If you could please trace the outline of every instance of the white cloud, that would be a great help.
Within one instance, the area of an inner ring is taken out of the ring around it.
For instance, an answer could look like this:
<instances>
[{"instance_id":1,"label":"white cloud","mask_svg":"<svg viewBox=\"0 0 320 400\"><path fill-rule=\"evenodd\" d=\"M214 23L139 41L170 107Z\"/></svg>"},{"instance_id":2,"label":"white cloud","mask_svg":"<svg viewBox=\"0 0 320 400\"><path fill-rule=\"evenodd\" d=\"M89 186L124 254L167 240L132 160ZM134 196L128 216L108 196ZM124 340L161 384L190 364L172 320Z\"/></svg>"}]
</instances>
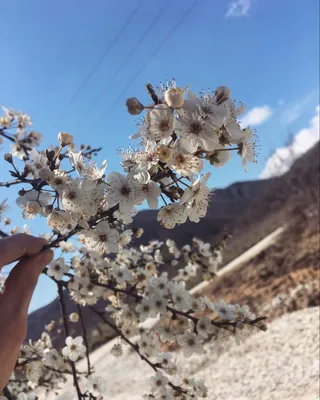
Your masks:
<instances>
[{"instance_id":1,"label":"white cloud","mask_svg":"<svg viewBox=\"0 0 320 400\"><path fill-rule=\"evenodd\" d=\"M251 7L252 4L252 0L236 0L231 2L230 2L228 6L228 9L225 15L226 18L233 17L241 17L248 16L248 12Z\"/></svg>"},{"instance_id":2,"label":"white cloud","mask_svg":"<svg viewBox=\"0 0 320 400\"><path fill-rule=\"evenodd\" d=\"M241 119L241 126L244 128L248 126L249 125L259 125L263 123L268 119L270 118L273 112L271 108L269 106L265 105L260 107L255 107L248 111Z\"/></svg>"},{"instance_id":3,"label":"white cloud","mask_svg":"<svg viewBox=\"0 0 320 400\"><path fill-rule=\"evenodd\" d=\"M307 95L297 102L291 105L285 109L282 115L282 122L285 124L290 124L297 120L301 115L304 111L308 105L310 105L311 101L314 101L315 93L317 96L318 92L317 91L313 91Z\"/></svg>"},{"instance_id":4,"label":"white cloud","mask_svg":"<svg viewBox=\"0 0 320 400\"><path fill-rule=\"evenodd\" d=\"M260 175L261 179L269 178L273 176L283 175L282 174L288 171L294 161L301 155L311 148L319 139L319 122L320 104L316 108L316 115L311 119L309 123L309 127L302 129L297 133L292 142L289 146L278 148L273 154L267 161L264 169Z\"/></svg>"}]
</instances>

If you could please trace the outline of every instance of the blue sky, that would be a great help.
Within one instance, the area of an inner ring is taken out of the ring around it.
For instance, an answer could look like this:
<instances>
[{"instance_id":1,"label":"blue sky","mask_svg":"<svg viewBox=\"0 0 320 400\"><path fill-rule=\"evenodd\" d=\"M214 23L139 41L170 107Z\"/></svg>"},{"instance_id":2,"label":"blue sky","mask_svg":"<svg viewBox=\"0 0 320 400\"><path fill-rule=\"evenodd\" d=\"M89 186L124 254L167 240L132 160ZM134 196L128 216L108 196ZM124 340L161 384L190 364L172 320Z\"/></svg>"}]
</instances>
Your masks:
<instances>
[{"instance_id":1,"label":"blue sky","mask_svg":"<svg viewBox=\"0 0 320 400\"><path fill-rule=\"evenodd\" d=\"M193 91L225 85L231 88L233 98L244 102L249 112L246 116L247 121L254 122L260 141L259 164L249 165L249 172L245 174L237 156L226 166L212 171L211 186L222 187L236 181L258 178L264 168L266 160L275 149L283 145L289 131L295 133L308 126L318 104L319 70L318 46L319 8L317 0L235 0L197 0L164 0L160 2L154 0L78 1L2 0L0 29L2 53L0 67L0 104L23 110L32 116L35 129L44 134L44 145L54 144L58 131L66 131L74 135L77 142L105 147L98 160L108 158L108 171L120 169L116 148L130 144L129 135L135 132L134 118L127 114L124 104L126 97L136 96L143 102L149 102L144 86L148 82L155 84L174 77L181 86L190 84ZM54 288L43 276L31 306L31 310L51 301L55 295ZM7 197L14 203L14 191L1 189L0 200ZM9 214L20 224L19 212L13 204ZM0 180L8 178L1 160ZM41 231L41 224L33 224L33 233ZM125 30L120 30L133 12L131 19ZM91 77L83 87L84 82L91 72ZM7 149L3 147L0 152L4 153ZM192 5L192 12L186 14ZM156 24L151 23L157 17ZM103 61L102 56L108 50Z\"/></svg>"}]
</instances>

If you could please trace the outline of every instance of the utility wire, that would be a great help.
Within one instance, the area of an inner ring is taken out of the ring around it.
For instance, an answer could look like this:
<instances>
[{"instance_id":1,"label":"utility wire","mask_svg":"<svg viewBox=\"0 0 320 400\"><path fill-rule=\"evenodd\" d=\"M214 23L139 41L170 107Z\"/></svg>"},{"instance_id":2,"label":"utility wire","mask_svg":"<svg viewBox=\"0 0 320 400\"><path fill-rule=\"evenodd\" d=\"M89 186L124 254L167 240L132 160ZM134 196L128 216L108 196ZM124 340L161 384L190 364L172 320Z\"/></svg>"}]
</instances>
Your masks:
<instances>
[{"instance_id":1,"label":"utility wire","mask_svg":"<svg viewBox=\"0 0 320 400\"><path fill-rule=\"evenodd\" d=\"M122 97L133 83L141 74L150 63L162 47L169 39L174 32L175 32L188 16L196 5L198 1L199 0L194 0L190 7L189 7L178 21L165 37L163 40L157 47L151 55L151 56L148 60L140 69L122 91L119 95L107 108L101 117L99 121L99 122L102 121L107 114Z\"/></svg>"},{"instance_id":2,"label":"utility wire","mask_svg":"<svg viewBox=\"0 0 320 400\"><path fill-rule=\"evenodd\" d=\"M90 107L84 117L88 117L92 112L96 106L105 95L110 86L118 76L123 69L128 65L129 60L143 42L147 38L149 33L155 25L161 18L164 12L168 5L170 0L167 0L164 5L157 14L150 24L145 30L136 44L131 51L124 60L111 79L107 83L97 97L93 101Z\"/></svg>"},{"instance_id":3,"label":"utility wire","mask_svg":"<svg viewBox=\"0 0 320 400\"><path fill-rule=\"evenodd\" d=\"M110 43L109 44L106 49L103 53L98 61L74 93L69 102L67 106L71 106L80 94L84 88L96 71L100 66L108 54L112 49L119 39L122 34L123 33L139 10L144 0L140 0L138 4L127 19L121 28Z\"/></svg>"}]
</instances>

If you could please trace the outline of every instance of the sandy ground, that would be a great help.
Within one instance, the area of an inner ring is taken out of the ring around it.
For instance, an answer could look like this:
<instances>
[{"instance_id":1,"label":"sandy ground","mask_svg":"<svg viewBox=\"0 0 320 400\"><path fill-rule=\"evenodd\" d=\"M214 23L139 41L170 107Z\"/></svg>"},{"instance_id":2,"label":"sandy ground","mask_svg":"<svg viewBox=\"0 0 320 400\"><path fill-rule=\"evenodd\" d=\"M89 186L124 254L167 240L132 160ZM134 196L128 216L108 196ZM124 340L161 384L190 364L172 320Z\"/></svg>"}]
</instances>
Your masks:
<instances>
[{"instance_id":1,"label":"sandy ground","mask_svg":"<svg viewBox=\"0 0 320 400\"><path fill-rule=\"evenodd\" d=\"M210 388L209 400L250 400L254 399L265 400L315 400L319 398L319 308L315 307L298 311L294 313L285 315L271 323L267 332L259 332L248 338L239 345L233 344L224 350L217 352L211 345L206 347L206 354L201 358L186 359L178 358L178 364L184 365L184 371L190 376L204 379ZM110 350L115 341L111 341L92 354L92 360L98 374L104 378L107 389L104 398L110 400L141 400L144 393L148 392L148 377L152 375L151 369L134 354L126 350L123 357L115 358L110 354ZM58 398L62 400L74 399L70 381ZM39 398L49 400L56 398L53 394L48 396L43 396ZM79 369L83 369L86 364L82 361L77 364Z\"/></svg>"}]
</instances>

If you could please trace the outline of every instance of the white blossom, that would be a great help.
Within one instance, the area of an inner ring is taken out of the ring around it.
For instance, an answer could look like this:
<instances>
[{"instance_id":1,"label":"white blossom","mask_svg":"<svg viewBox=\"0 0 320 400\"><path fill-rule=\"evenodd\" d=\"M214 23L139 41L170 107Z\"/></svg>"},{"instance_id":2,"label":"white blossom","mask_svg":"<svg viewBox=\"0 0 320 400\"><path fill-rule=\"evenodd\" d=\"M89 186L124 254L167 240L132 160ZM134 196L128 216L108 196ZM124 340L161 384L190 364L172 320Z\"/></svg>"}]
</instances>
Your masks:
<instances>
[{"instance_id":1,"label":"white blossom","mask_svg":"<svg viewBox=\"0 0 320 400\"><path fill-rule=\"evenodd\" d=\"M184 97L189 87L188 85L187 87L183 88L174 87L169 89L165 92L164 97L166 103L169 107L174 109L178 109L182 107L184 103Z\"/></svg>"},{"instance_id":2,"label":"white blossom","mask_svg":"<svg viewBox=\"0 0 320 400\"><path fill-rule=\"evenodd\" d=\"M52 198L51 194L46 192L40 192L33 190L27 192L23 195L17 198L16 203L19 207L23 209L23 217L26 219L31 219L35 217L40 212L44 215L42 211L47 204L49 203Z\"/></svg>"},{"instance_id":3,"label":"white blossom","mask_svg":"<svg viewBox=\"0 0 320 400\"><path fill-rule=\"evenodd\" d=\"M129 282L132 281L133 277L132 272L125 266L120 266L114 265L111 272L114 277L119 284L122 285L127 281Z\"/></svg>"},{"instance_id":4,"label":"white blossom","mask_svg":"<svg viewBox=\"0 0 320 400\"><path fill-rule=\"evenodd\" d=\"M118 357L122 356L123 352L121 344L114 344L111 350L111 354L116 357Z\"/></svg>"},{"instance_id":5,"label":"white blossom","mask_svg":"<svg viewBox=\"0 0 320 400\"><path fill-rule=\"evenodd\" d=\"M82 233L81 238L87 246L91 249L96 250L102 253L118 253L119 249L118 241L120 236L119 232L115 229L111 228L108 222L104 221L100 221L97 225L95 229L91 229L83 234Z\"/></svg>"},{"instance_id":6,"label":"white blossom","mask_svg":"<svg viewBox=\"0 0 320 400\"><path fill-rule=\"evenodd\" d=\"M134 205L142 203L145 197L141 189L141 184L134 179L126 177L116 172L112 172L108 177L107 200L110 206L112 206L119 203L119 209L121 213L128 213L133 209Z\"/></svg>"},{"instance_id":7,"label":"white blossom","mask_svg":"<svg viewBox=\"0 0 320 400\"><path fill-rule=\"evenodd\" d=\"M198 321L196 326L197 330L197 332L201 337L206 338L214 331L214 328L211 322L211 319L207 317L200 317Z\"/></svg>"},{"instance_id":8,"label":"white blossom","mask_svg":"<svg viewBox=\"0 0 320 400\"><path fill-rule=\"evenodd\" d=\"M73 339L71 336L68 336L65 341L66 345L62 350L62 352L63 356L74 362L78 360L78 358L84 356L86 349L84 345L83 344L83 337L79 336Z\"/></svg>"},{"instance_id":9,"label":"white blossom","mask_svg":"<svg viewBox=\"0 0 320 400\"><path fill-rule=\"evenodd\" d=\"M210 191L206 184L210 176L210 173L207 173L203 178L200 183L200 177L194 182L191 188L187 188L184 193L180 201L180 204L187 204L187 210L188 216L190 221L195 222L199 222L201 218L205 216L207 212L208 203L209 199Z\"/></svg>"},{"instance_id":10,"label":"white blossom","mask_svg":"<svg viewBox=\"0 0 320 400\"><path fill-rule=\"evenodd\" d=\"M239 144L239 152L242 158L242 164L246 172L247 172L247 162L255 162L256 158L255 147L256 149L256 143L254 137L254 135L250 127L247 127L243 132L243 136L242 140Z\"/></svg>"},{"instance_id":11,"label":"white blossom","mask_svg":"<svg viewBox=\"0 0 320 400\"><path fill-rule=\"evenodd\" d=\"M187 216L187 212L186 208L182 205L177 203L173 203L167 206L164 206L160 209L158 213L157 220L160 221L163 226L169 229L173 229L174 228L176 224L181 224L185 222L186 222Z\"/></svg>"},{"instance_id":12,"label":"white blossom","mask_svg":"<svg viewBox=\"0 0 320 400\"><path fill-rule=\"evenodd\" d=\"M184 357L189 358L192 354L196 353L197 354L203 354L204 352L203 343L203 339L198 336L195 334L190 332L186 332L186 333L177 336L177 341L179 345L183 347L183 353Z\"/></svg>"},{"instance_id":13,"label":"white blossom","mask_svg":"<svg viewBox=\"0 0 320 400\"><path fill-rule=\"evenodd\" d=\"M51 174L51 172L48 166L49 162L46 155L44 153L40 153L35 149L31 149L29 153L29 158L26 162L26 166L27 164L30 168L31 170L29 174L29 175L34 178L38 178L40 177L44 179L50 178Z\"/></svg>"},{"instance_id":14,"label":"white blossom","mask_svg":"<svg viewBox=\"0 0 320 400\"><path fill-rule=\"evenodd\" d=\"M173 154L171 158L167 163L169 167L175 170L183 176L190 176L193 174L198 173L204 168L204 164L202 159L189 153L180 145L178 140L173 148Z\"/></svg>"},{"instance_id":15,"label":"white blossom","mask_svg":"<svg viewBox=\"0 0 320 400\"><path fill-rule=\"evenodd\" d=\"M59 281L63 278L64 274L68 272L69 271L69 267L65 264L65 262L64 258L61 257L57 259L50 263L47 270L47 275L54 278L54 279Z\"/></svg>"},{"instance_id":16,"label":"white blossom","mask_svg":"<svg viewBox=\"0 0 320 400\"><path fill-rule=\"evenodd\" d=\"M88 389L91 394L96 397L101 396L103 395L106 389L106 384L105 379L104 379L100 376L95 375L91 375L88 379Z\"/></svg>"},{"instance_id":17,"label":"white blossom","mask_svg":"<svg viewBox=\"0 0 320 400\"><path fill-rule=\"evenodd\" d=\"M151 389L153 393L165 393L166 391L166 387L169 381L167 377L164 376L162 372L158 371L157 371L155 375L150 378L151 380L151 385L152 383Z\"/></svg>"},{"instance_id":18,"label":"white blossom","mask_svg":"<svg viewBox=\"0 0 320 400\"><path fill-rule=\"evenodd\" d=\"M224 300L220 299L218 303L215 303L215 310L218 314L223 320L232 320L236 319L236 310L234 306L232 305L228 305Z\"/></svg>"},{"instance_id":19,"label":"white blossom","mask_svg":"<svg viewBox=\"0 0 320 400\"><path fill-rule=\"evenodd\" d=\"M49 214L47 218L47 225L53 229L60 230L60 231L69 228L70 230L73 226L73 222L72 218L70 214L63 210L54 209L51 214Z\"/></svg>"},{"instance_id":20,"label":"white blossom","mask_svg":"<svg viewBox=\"0 0 320 400\"><path fill-rule=\"evenodd\" d=\"M209 123L205 120L199 116L194 113L187 118L181 118L177 121L180 123L176 126L175 130L180 136L180 143L183 148L190 153L196 152L199 148L208 151L214 151L219 145L219 140L217 134Z\"/></svg>"},{"instance_id":21,"label":"white blossom","mask_svg":"<svg viewBox=\"0 0 320 400\"><path fill-rule=\"evenodd\" d=\"M25 373L28 380L33 383L37 383L42 375L42 362L40 361L32 361L28 363L27 362Z\"/></svg>"},{"instance_id":22,"label":"white blossom","mask_svg":"<svg viewBox=\"0 0 320 400\"><path fill-rule=\"evenodd\" d=\"M145 119L147 127L148 132L147 137L153 140L159 141L164 138L166 138L172 135L174 127L174 117L171 109L167 106L163 104L159 104L154 107L152 111L147 114Z\"/></svg>"},{"instance_id":23,"label":"white blossom","mask_svg":"<svg viewBox=\"0 0 320 400\"><path fill-rule=\"evenodd\" d=\"M6 204L7 200L8 199L3 200L0 204L0 222L5 212L10 208L8 204Z\"/></svg>"},{"instance_id":24,"label":"white blossom","mask_svg":"<svg viewBox=\"0 0 320 400\"><path fill-rule=\"evenodd\" d=\"M23 392L22 392L17 395L17 400L36 400L37 398L37 396L33 393L29 393L27 394Z\"/></svg>"}]
</instances>

